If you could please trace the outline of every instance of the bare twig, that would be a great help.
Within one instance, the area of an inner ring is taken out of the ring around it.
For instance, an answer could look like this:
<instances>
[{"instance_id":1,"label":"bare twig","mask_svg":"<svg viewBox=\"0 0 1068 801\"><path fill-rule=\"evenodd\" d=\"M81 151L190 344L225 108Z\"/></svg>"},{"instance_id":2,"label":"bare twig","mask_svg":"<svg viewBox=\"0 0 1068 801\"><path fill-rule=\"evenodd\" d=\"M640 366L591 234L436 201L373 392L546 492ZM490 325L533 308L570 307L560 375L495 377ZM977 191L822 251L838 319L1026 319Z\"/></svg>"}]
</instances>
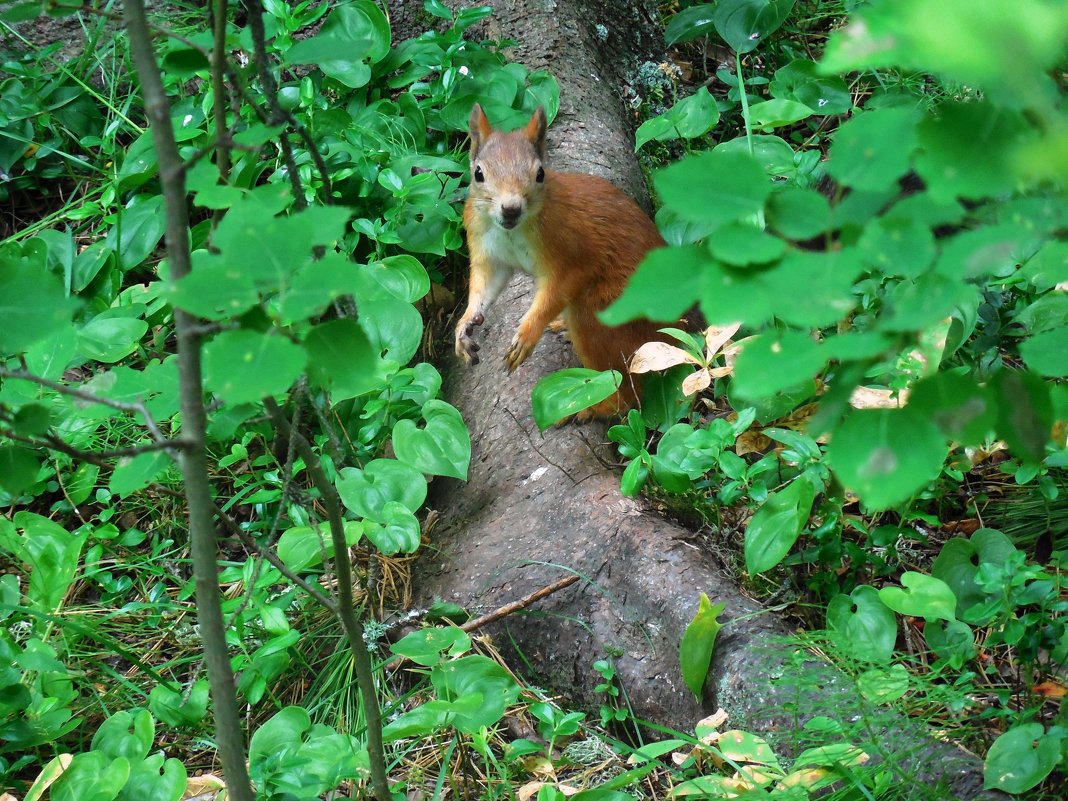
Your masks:
<instances>
[{"instance_id":1,"label":"bare twig","mask_svg":"<svg viewBox=\"0 0 1068 801\"><path fill-rule=\"evenodd\" d=\"M504 605L493 611L469 621L459 628L469 633L518 611L545 597L563 589L577 582L581 576L573 574L550 585L546 586L519 599Z\"/></svg>"}]
</instances>

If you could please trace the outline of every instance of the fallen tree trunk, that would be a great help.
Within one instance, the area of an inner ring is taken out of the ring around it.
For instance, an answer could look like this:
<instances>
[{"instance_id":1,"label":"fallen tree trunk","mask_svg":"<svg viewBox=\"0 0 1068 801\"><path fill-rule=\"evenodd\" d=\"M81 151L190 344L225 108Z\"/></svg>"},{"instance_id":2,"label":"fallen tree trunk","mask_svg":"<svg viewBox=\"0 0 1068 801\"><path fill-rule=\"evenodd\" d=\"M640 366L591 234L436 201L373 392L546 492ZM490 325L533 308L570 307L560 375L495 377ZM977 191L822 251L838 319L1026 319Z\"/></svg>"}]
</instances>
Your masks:
<instances>
[{"instance_id":1,"label":"fallen tree trunk","mask_svg":"<svg viewBox=\"0 0 1068 801\"><path fill-rule=\"evenodd\" d=\"M480 333L481 363L470 368L449 362L444 395L461 411L472 432L473 454L469 482L437 481L431 501L441 514L432 545L421 560L416 590L423 601L441 598L483 611L525 595L574 571L585 580L538 603L539 614L514 615L490 626L499 644L519 652L541 682L567 695L575 705L594 711L603 700L594 689L601 680L592 662L614 652L619 681L637 717L690 733L698 720L720 707L730 714L729 726L767 734L786 753L805 746L799 724L819 713L856 721L869 714L851 681L818 659L796 660L796 646L785 645L786 625L740 591L725 571L691 543L692 534L619 495L619 472L602 461L613 458L602 425L570 426L539 434L531 418L530 395L534 383L545 374L577 363L569 345L558 335L546 334L533 355L512 377L503 369L504 352L533 292L530 280L517 280L490 311ZM633 69L643 60L636 46L651 40L653 5L575 0L539 3L498 1L488 35L519 41L515 56L530 68L550 67L561 85L561 113L549 133L550 161L555 168L603 175L638 198L645 196L628 120L617 92L625 64ZM868 728L871 738L889 746L900 781L945 785L945 798L1002 797L983 793L979 762L954 747L928 739L922 725L882 716ZM695 612L700 591L726 606L705 697L697 700L682 683L677 654L681 635Z\"/></svg>"}]
</instances>

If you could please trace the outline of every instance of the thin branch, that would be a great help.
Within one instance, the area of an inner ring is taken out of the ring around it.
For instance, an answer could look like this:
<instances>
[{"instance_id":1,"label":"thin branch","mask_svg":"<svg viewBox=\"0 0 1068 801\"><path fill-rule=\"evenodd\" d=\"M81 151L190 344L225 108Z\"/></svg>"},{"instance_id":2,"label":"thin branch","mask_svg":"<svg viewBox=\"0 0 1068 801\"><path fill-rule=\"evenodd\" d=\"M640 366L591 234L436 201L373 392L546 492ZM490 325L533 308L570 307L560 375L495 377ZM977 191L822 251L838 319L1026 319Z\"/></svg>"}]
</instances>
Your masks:
<instances>
[{"instance_id":1,"label":"thin branch","mask_svg":"<svg viewBox=\"0 0 1068 801\"><path fill-rule=\"evenodd\" d=\"M87 403L104 405L117 410L141 415L145 422L146 427L156 442L161 443L168 441L159 428L144 403L140 401L131 403L117 401L35 375L27 371L11 371L0 367L0 379L6 378L16 380L22 380L38 384Z\"/></svg>"},{"instance_id":2,"label":"thin branch","mask_svg":"<svg viewBox=\"0 0 1068 801\"><path fill-rule=\"evenodd\" d=\"M3 437L37 447L51 449L68 455L78 460L89 461L99 464L111 459L132 457L147 453L161 451L176 452L191 445L188 441L178 440L148 443L141 445L102 451L85 451L70 445L54 434L46 433L39 439L23 436L9 430L2 430Z\"/></svg>"},{"instance_id":3,"label":"thin branch","mask_svg":"<svg viewBox=\"0 0 1068 801\"><path fill-rule=\"evenodd\" d=\"M304 462L309 476L321 495L327 514L334 551L334 567L337 583L339 617L348 639L363 705L367 728L372 794L380 801L389 801L390 795L385 768L381 715L370 656L364 637L364 624L356 614L352 590L353 580L343 525L342 507L336 489L323 472L320 460L305 437L300 432L293 429L282 410L272 398L264 398L265 406L279 432L291 439Z\"/></svg>"},{"instance_id":4,"label":"thin branch","mask_svg":"<svg viewBox=\"0 0 1068 801\"><path fill-rule=\"evenodd\" d=\"M578 581L580 576L576 574L572 574L550 585L546 586L519 599L504 605L493 611L469 621L459 627L464 631L469 633L523 609L541 599L572 585Z\"/></svg>"},{"instance_id":5,"label":"thin branch","mask_svg":"<svg viewBox=\"0 0 1068 801\"><path fill-rule=\"evenodd\" d=\"M197 320L179 308L174 313L178 352L179 386L183 433L194 445L183 450L179 460L184 478L197 604L197 618L203 643L214 711L216 740L231 801L255 801L245 757L244 738L223 621L218 573L217 547L205 445L206 427L199 337L189 332ZM172 282L189 275L191 264L184 170L174 135L169 106L154 53L143 0L125 0L124 11L132 55L140 83L159 164L159 173L166 211L165 238Z\"/></svg>"}]
</instances>

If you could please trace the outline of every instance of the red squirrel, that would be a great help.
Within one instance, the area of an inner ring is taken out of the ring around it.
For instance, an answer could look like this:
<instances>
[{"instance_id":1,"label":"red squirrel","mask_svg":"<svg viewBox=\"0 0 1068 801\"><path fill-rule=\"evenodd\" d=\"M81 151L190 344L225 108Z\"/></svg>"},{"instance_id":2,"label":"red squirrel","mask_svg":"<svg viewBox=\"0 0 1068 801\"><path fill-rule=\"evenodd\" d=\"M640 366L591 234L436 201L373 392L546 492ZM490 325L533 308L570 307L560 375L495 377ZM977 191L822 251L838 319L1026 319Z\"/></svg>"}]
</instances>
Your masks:
<instances>
[{"instance_id":1,"label":"red squirrel","mask_svg":"<svg viewBox=\"0 0 1068 801\"><path fill-rule=\"evenodd\" d=\"M474 327L483 324L487 310L518 269L533 275L536 286L534 297L513 338L504 362L511 373L531 354L546 327L564 311L570 339L584 367L598 370L617 369L624 377L616 394L579 416L582 420L625 412L640 400L639 377L628 374L627 361L645 342L668 339L651 320L637 320L612 328L599 321L596 315L619 297L647 251L665 244L655 225L633 200L607 180L592 175L554 171L545 167L546 114L540 106L522 129L507 133L494 129L478 103L470 112L470 162L472 179L463 217L470 256L469 303L456 328L455 353L468 364L477 364L479 346L472 338Z\"/></svg>"}]
</instances>

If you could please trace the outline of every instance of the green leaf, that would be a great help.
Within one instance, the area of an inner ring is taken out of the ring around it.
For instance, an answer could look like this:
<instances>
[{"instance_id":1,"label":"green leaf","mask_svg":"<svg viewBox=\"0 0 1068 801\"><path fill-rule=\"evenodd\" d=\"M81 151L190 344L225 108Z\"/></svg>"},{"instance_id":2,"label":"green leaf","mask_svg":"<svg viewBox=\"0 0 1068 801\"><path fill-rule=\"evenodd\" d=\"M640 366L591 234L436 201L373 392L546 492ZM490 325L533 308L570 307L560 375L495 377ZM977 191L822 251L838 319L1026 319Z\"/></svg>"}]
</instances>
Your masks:
<instances>
[{"instance_id":1,"label":"green leaf","mask_svg":"<svg viewBox=\"0 0 1068 801\"><path fill-rule=\"evenodd\" d=\"M517 699L520 689L514 678L499 664L482 655L472 654L439 665L431 670L431 682L439 698L455 702L467 697L481 696L481 704L469 711L457 709L452 722L457 730L464 733L473 733L484 727L492 726L502 718L506 709Z\"/></svg>"},{"instance_id":2,"label":"green leaf","mask_svg":"<svg viewBox=\"0 0 1068 801\"><path fill-rule=\"evenodd\" d=\"M679 650L680 666L685 683L694 695L699 698L707 677L711 662L716 636L723 625L717 619L725 609L726 603L720 603L713 606L706 594L702 592L699 599L698 610L682 635Z\"/></svg>"},{"instance_id":3,"label":"green leaf","mask_svg":"<svg viewBox=\"0 0 1068 801\"><path fill-rule=\"evenodd\" d=\"M23 352L31 345L69 327L71 316L77 305L75 301L65 295L60 280L46 270L43 252L31 256L28 248L10 244L0 249L0 321L0 353L5 356Z\"/></svg>"},{"instance_id":4,"label":"green leaf","mask_svg":"<svg viewBox=\"0 0 1068 801\"><path fill-rule=\"evenodd\" d=\"M363 521L363 534L383 555L390 556L400 553L413 554L419 547L421 540L421 531L418 521L412 512L402 503L395 501L387 501L383 506L378 519L368 519Z\"/></svg>"},{"instance_id":5,"label":"green leaf","mask_svg":"<svg viewBox=\"0 0 1068 801\"><path fill-rule=\"evenodd\" d=\"M148 330L148 323L141 319L117 317L107 317L99 315L77 331L77 345L79 354L96 361L108 363L117 362L137 349L141 338Z\"/></svg>"},{"instance_id":6,"label":"green leaf","mask_svg":"<svg viewBox=\"0 0 1068 801\"><path fill-rule=\"evenodd\" d=\"M692 246L654 249L646 255L619 298L598 316L608 325L617 325L641 318L656 320L677 320L692 307L699 297L703 267L712 261L704 247ZM671 292L664 291L666 287L671 287Z\"/></svg>"},{"instance_id":7,"label":"green leaf","mask_svg":"<svg viewBox=\"0 0 1068 801\"><path fill-rule=\"evenodd\" d=\"M867 264L888 276L916 277L923 273L935 259L935 238L927 226L911 218L879 217L869 222L858 244L859 250Z\"/></svg>"},{"instance_id":8,"label":"green leaf","mask_svg":"<svg viewBox=\"0 0 1068 801\"><path fill-rule=\"evenodd\" d=\"M735 378L732 389L741 398L758 399L768 397L814 377L821 371L829 358L827 353L810 335L794 331L787 331L779 335L772 333L763 334L745 341L735 365Z\"/></svg>"},{"instance_id":9,"label":"green leaf","mask_svg":"<svg viewBox=\"0 0 1068 801\"><path fill-rule=\"evenodd\" d=\"M622 377L618 371L610 370L601 372L585 368L571 368L552 373L539 380L533 389L531 398L534 420L541 431L569 417L606 399L615 393L620 385Z\"/></svg>"},{"instance_id":10,"label":"green leaf","mask_svg":"<svg viewBox=\"0 0 1068 801\"><path fill-rule=\"evenodd\" d=\"M440 400L430 400L423 406L422 417L426 421L424 427L418 428L415 422L409 419L399 421L393 428L393 444L397 459L425 473L448 476L466 481L471 452L470 435L459 412L452 405Z\"/></svg>"},{"instance_id":11,"label":"green leaf","mask_svg":"<svg viewBox=\"0 0 1068 801\"><path fill-rule=\"evenodd\" d=\"M902 587L885 587L879 590L879 598L887 607L903 615L928 619L955 620L956 599L949 586L937 578L916 572L906 571L900 577Z\"/></svg>"},{"instance_id":12,"label":"green leaf","mask_svg":"<svg viewBox=\"0 0 1068 801\"><path fill-rule=\"evenodd\" d=\"M317 527L305 526L297 526L286 530L279 539L276 547L278 556L291 570L298 572L320 565L324 557L333 558L334 550L331 534L326 524L321 524ZM363 529L357 521L343 521L343 527L346 543L351 546L356 544L363 533Z\"/></svg>"},{"instance_id":13,"label":"green leaf","mask_svg":"<svg viewBox=\"0 0 1068 801\"><path fill-rule=\"evenodd\" d=\"M993 394L969 377L953 373L943 372L920 380L911 390L908 405L936 424L946 438L964 445L981 445L993 430L997 419L997 408Z\"/></svg>"},{"instance_id":14,"label":"green leaf","mask_svg":"<svg viewBox=\"0 0 1068 801\"><path fill-rule=\"evenodd\" d=\"M336 484L341 500L348 509L361 517L384 522L389 514L385 508L389 502L398 502L410 512L415 512L426 499L427 485L421 472L394 459L374 459L363 468L343 468L340 472Z\"/></svg>"},{"instance_id":15,"label":"green leaf","mask_svg":"<svg viewBox=\"0 0 1068 801\"><path fill-rule=\"evenodd\" d=\"M457 626L444 625L427 627L410 633L394 644L390 646L390 651L395 654L406 657L417 664L429 667L437 665L447 658L459 656L471 649L471 640L469 635Z\"/></svg>"},{"instance_id":16,"label":"green leaf","mask_svg":"<svg viewBox=\"0 0 1068 801\"><path fill-rule=\"evenodd\" d=\"M793 546L810 515L815 493L812 483L803 478L798 478L785 488L770 494L753 515L746 528L744 548L746 569L750 576L766 571L779 564Z\"/></svg>"},{"instance_id":17,"label":"green leaf","mask_svg":"<svg viewBox=\"0 0 1068 801\"><path fill-rule=\"evenodd\" d=\"M387 293L407 303L414 303L426 295L430 288L430 280L425 268L417 259L409 255L396 255L372 262L359 268L362 281L372 283Z\"/></svg>"},{"instance_id":18,"label":"green leaf","mask_svg":"<svg viewBox=\"0 0 1068 801\"><path fill-rule=\"evenodd\" d=\"M1061 327L1036 334L1020 344L1020 353L1030 369L1042 375L1059 378L1068 376L1068 327Z\"/></svg>"},{"instance_id":19,"label":"green leaf","mask_svg":"<svg viewBox=\"0 0 1068 801\"><path fill-rule=\"evenodd\" d=\"M715 28L722 38L737 52L746 53L755 49L784 22L794 5L794 0L719 0L713 13Z\"/></svg>"},{"instance_id":20,"label":"green leaf","mask_svg":"<svg viewBox=\"0 0 1068 801\"><path fill-rule=\"evenodd\" d=\"M999 102L1026 102L1034 98L1036 78L1063 57L1063 44L1068 34L1068 22L1058 5L1038 0L1019 0L1010 9L998 3L975 3L970 0L943 0L933 4L924 0L897 0L893 2L868 4L850 15L850 25L831 35L820 69L826 73L841 73L889 67L920 72L931 72L967 85L979 85L996 92ZM989 47L994 41L1012 41L1015 46L999 50Z\"/></svg>"},{"instance_id":21,"label":"green leaf","mask_svg":"<svg viewBox=\"0 0 1068 801\"><path fill-rule=\"evenodd\" d=\"M278 317L283 324L288 325L317 316L332 302L343 296L356 294L360 285L358 267L342 254L331 253L304 266L294 277L289 287L279 294Z\"/></svg>"},{"instance_id":22,"label":"green leaf","mask_svg":"<svg viewBox=\"0 0 1068 801\"><path fill-rule=\"evenodd\" d=\"M795 240L805 240L816 236L824 232L830 224L830 207L826 198L815 190L789 187L770 195L767 207L767 220L769 225L784 237Z\"/></svg>"},{"instance_id":23,"label":"green leaf","mask_svg":"<svg viewBox=\"0 0 1068 801\"><path fill-rule=\"evenodd\" d=\"M637 130L635 136L635 151L639 150L648 141L671 141L679 138L690 139L701 136L708 132L719 120L719 111L714 99L706 87L702 86L694 94L679 101L666 112L643 123Z\"/></svg>"},{"instance_id":24,"label":"green leaf","mask_svg":"<svg viewBox=\"0 0 1068 801\"><path fill-rule=\"evenodd\" d=\"M899 409L852 410L833 432L827 455L831 468L846 486L856 492L870 509L884 509L904 502L938 475L948 453L948 447L935 424L910 407Z\"/></svg>"},{"instance_id":25,"label":"green leaf","mask_svg":"<svg viewBox=\"0 0 1068 801\"><path fill-rule=\"evenodd\" d=\"M1032 372L1004 369L995 375L992 388L997 399L998 417L996 432L1008 445L1013 454L1030 463L1039 463L1043 458L1053 422L1053 415L1048 384Z\"/></svg>"},{"instance_id":26,"label":"green leaf","mask_svg":"<svg viewBox=\"0 0 1068 801\"><path fill-rule=\"evenodd\" d=\"M195 726L203 720L207 712L209 697L209 680L201 678L195 682L187 694L160 684L153 688L149 696L149 707L153 715L166 725L173 727L182 727Z\"/></svg>"},{"instance_id":27,"label":"green leaf","mask_svg":"<svg viewBox=\"0 0 1068 801\"><path fill-rule=\"evenodd\" d=\"M879 191L894 186L897 180L908 171L912 153L917 146L916 113L909 108L888 108L869 111L856 115L837 128L829 153L828 171L840 184L860 190Z\"/></svg>"},{"instance_id":28,"label":"green leaf","mask_svg":"<svg viewBox=\"0 0 1068 801\"><path fill-rule=\"evenodd\" d=\"M171 458L165 451L159 450L139 454L132 457L124 457L120 459L110 477L108 487L113 494L119 496L125 496L144 488L155 479L172 464Z\"/></svg>"},{"instance_id":29,"label":"green leaf","mask_svg":"<svg viewBox=\"0 0 1068 801\"><path fill-rule=\"evenodd\" d=\"M750 155L750 138L743 135L718 145L712 150L716 153L736 155L755 159L769 178L791 178L797 174L794 149L782 138L772 135L755 134L751 138L753 151Z\"/></svg>"},{"instance_id":30,"label":"green leaf","mask_svg":"<svg viewBox=\"0 0 1068 801\"><path fill-rule=\"evenodd\" d=\"M937 200L950 200L959 197L972 199L999 195L1017 188L1016 167L1013 161L1017 147L1027 127L1018 113L994 107L986 103L947 103L939 106L939 117L924 120L918 127L920 152L915 161L916 170L924 180L931 196Z\"/></svg>"},{"instance_id":31,"label":"green leaf","mask_svg":"<svg viewBox=\"0 0 1068 801\"><path fill-rule=\"evenodd\" d=\"M996 789L1015 794L1026 792L1036 786L1051 773L1060 760L1062 738L1046 734L1041 723L1028 723L1013 728L999 736L991 746L984 761L984 789Z\"/></svg>"},{"instance_id":32,"label":"green leaf","mask_svg":"<svg viewBox=\"0 0 1068 801\"><path fill-rule=\"evenodd\" d=\"M132 711L118 711L113 713L100 724L92 739L90 750L102 753L111 760L123 757L133 762L141 761L146 757L152 746L155 734L155 726L151 715L146 709Z\"/></svg>"},{"instance_id":33,"label":"green leaf","mask_svg":"<svg viewBox=\"0 0 1068 801\"><path fill-rule=\"evenodd\" d=\"M55 801L114 801L128 780L131 768L129 760L124 758L110 760L102 753L94 751L75 754L68 767L50 788L50 800Z\"/></svg>"},{"instance_id":34,"label":"green leaf","mask_svg":"<svg viewBox=\"0 0 1068 801\"><path fill-rule=\"evenodd\" d=\"M303 372L307 356L301 347L279 336L271 336L254 330L241 330L222 332L204 347L204 376L206 388L218 394L227 403L235 404L259 401L261 398L285 392Z\"/></svg>"},{"instance_id":35,"label":"green leaf","mask_svg":"<svg viewBox=\"0 0 1068 801\"><path fill-rule=\"evenodd\" d=\"M385 365L365 333L355 321L343 319L330 321L316 326L306 336L303 344L308 358L308 378L313 385L329 390L334 402L358 396L380 388L384 379Z\"/></svg>"},{"instance_id":36,"label":"green leaf","mask_svg":"<svg viewBox=\"0 0 1068 801\"><path fill-rule=\"evenodd\" d=\"M714 150L685 158L654 173L654 185L665 204L671 206L680 217L694 221L720 224L750 217L761 211L765 200L772 190L772 185L756 160L746 154Z\"/></svg>"},{"instance_id":37,"label":"green leaf","mask_svg":"<svg viewBox=\"0 0 1068 801\"><path fill-rule=\"evenodd\" d=\"M121 270L127 271L139 266L159 245L165 230L165 220L162 195L135 195L126 208L119 213L118 221L109 233L107 239L118 253Z\"/></svg>"},{"instance_id":38,"label":"green leaf","mask_svg":"<svg viewBox=\"0 0 1068 801\"><path fill-rule=\"evenodd\" d=\"M383 293L382 296L371 299L363 299L358 305L359 313L358 324L363 330L374 349L385 358L404 364L410 361L422 344L423 326L422 316L412 304Z\"/></svg>"},{"instance_id":39,"label":"green leaf","mask_svg":"<svg viewBox=\"0 0 1068 801\"><path fill-rule=\"evenodd\" d=\"M31 450L20 446L13 445L9 446L0 446L0 487L12 495L17 496L34 485L40 465L40 461Z\"/></svg>"},{"instance_id":40,"label":"green leaf","mask_svg":"<svg viewBox=\"0 0 1068 801\"><path fill-rule=\"evenodd\" d=\"M754 104L750 108L750 118L754 127L764 130L791 125L813 115L814 111L807 106L791 100L779 99L774 99Z\"/></svg>"},{"instance_id":41,"label":"green leaf","mask_svg":"<svg viewBox=\"0 0 1068 801\"><path fill-rule=\"evenodd\" d=\"M883 669L874 669L866 671L857 677L857 686L860 693L865 699L877 704L888 704L903 697L908 690L909 684L909 672L902 664L895 664Z\"/></svg>"},{"instance_id":42,"label":"green leaf","mask_svg":"<svg viewBox=\"0 0 1068 801\"><path fill-rule=\"evenodd\" d=\"M736 222L720 226L709 240L708 247L714 257L729 265L739 267L771 262L782 256L786 248L786 244L783 240L766 233L755 225L748 223Z\"/></svg>"},{"instance_id":43,"label":"green leaf","mask_svg":"<svg viewBox=\"0 0 1068 801\"><path fill-rule=\"evenodd\" d=\"M843 114L853 107L851 94L844 80L837 75L829 76L820 75L816 63L805 59L797 59L778 69L768 88L772 97L795 101L807 107L813 113L823 115Z\"/></svg>"},{"instance_id":44,"label":"green leaf","mask_svg":"<svg viewBox=\"0 0 1068 801\"><path fill-rule=\"evenodd\" d=\"M924 635L928 645L937 657L948 660L955 669L959 669L966 662L974 658L976 651L972 629L965 622L958 620L933 620L927 622L924 627Z\"/></svg>"},{"instance_id":45,"label":"green leaf","mask_svg":"<svg viewBox=\"0 0 1068 801\"><path fill-rule=\"evenodd\" d=\"M667 25L664 34L665 44L669 46L690 41L711 32L715 24L714 12L716 4L710 3L701 3L683 9L672 16Z\"/></svg>"},{"instance_id":46,"label":"green leaf","mask_svg":"<svg viewBox=\"0 0 1068 801\"><path fill-rule=\"evenodd\" d=\"M1002 565L1017 549L1001 531L983 528L974 532L969 539L952 538L945 542L931 566L931 574L948 585L957 599L957 616L967 622L981 625L989 620L990 612L978 617L968 611L973 607L987 600L989 596L985 593L976 580L980 568L983 564Z\"/></svg>"},{"instance_id":47,"label":"green leaf","mask_svg":"<svg viewBox=\"0 0 1068 801\"><path fill-rule=\"evenodd\" d=\"M192 271L168 288L167 296L171 303L182 310L209 320L221 320L240 315L259 302L259 295L251 275L238 263L203 250L199 250L192 253Z\"/></svg>"},{"instance_id":48,"label":"green leaf","mask_svg":"<svg viewBox=\"0 0 1068 801\"><path fill-rule=\"evenodd\" d=\"M848 595L838 594L827 605L827 624L839 647L846 651L856 660L879 663L888 663L892 657L897 636L896 616L880 601L877 589L866 585L859 585Z\"/></svg>"},{"instance_id":49,"label":"green leaf","mask_svg":"<svg viewBox=\"0 0 1068 801\"><path fill-rule=\"evenodd\" d=\"M162 753L156 753L133 765L127 782L117 797L117 801L180 801L185 794L188 779L185 766L175 758L166 759Z\"/></svg>"}]
</instances>

